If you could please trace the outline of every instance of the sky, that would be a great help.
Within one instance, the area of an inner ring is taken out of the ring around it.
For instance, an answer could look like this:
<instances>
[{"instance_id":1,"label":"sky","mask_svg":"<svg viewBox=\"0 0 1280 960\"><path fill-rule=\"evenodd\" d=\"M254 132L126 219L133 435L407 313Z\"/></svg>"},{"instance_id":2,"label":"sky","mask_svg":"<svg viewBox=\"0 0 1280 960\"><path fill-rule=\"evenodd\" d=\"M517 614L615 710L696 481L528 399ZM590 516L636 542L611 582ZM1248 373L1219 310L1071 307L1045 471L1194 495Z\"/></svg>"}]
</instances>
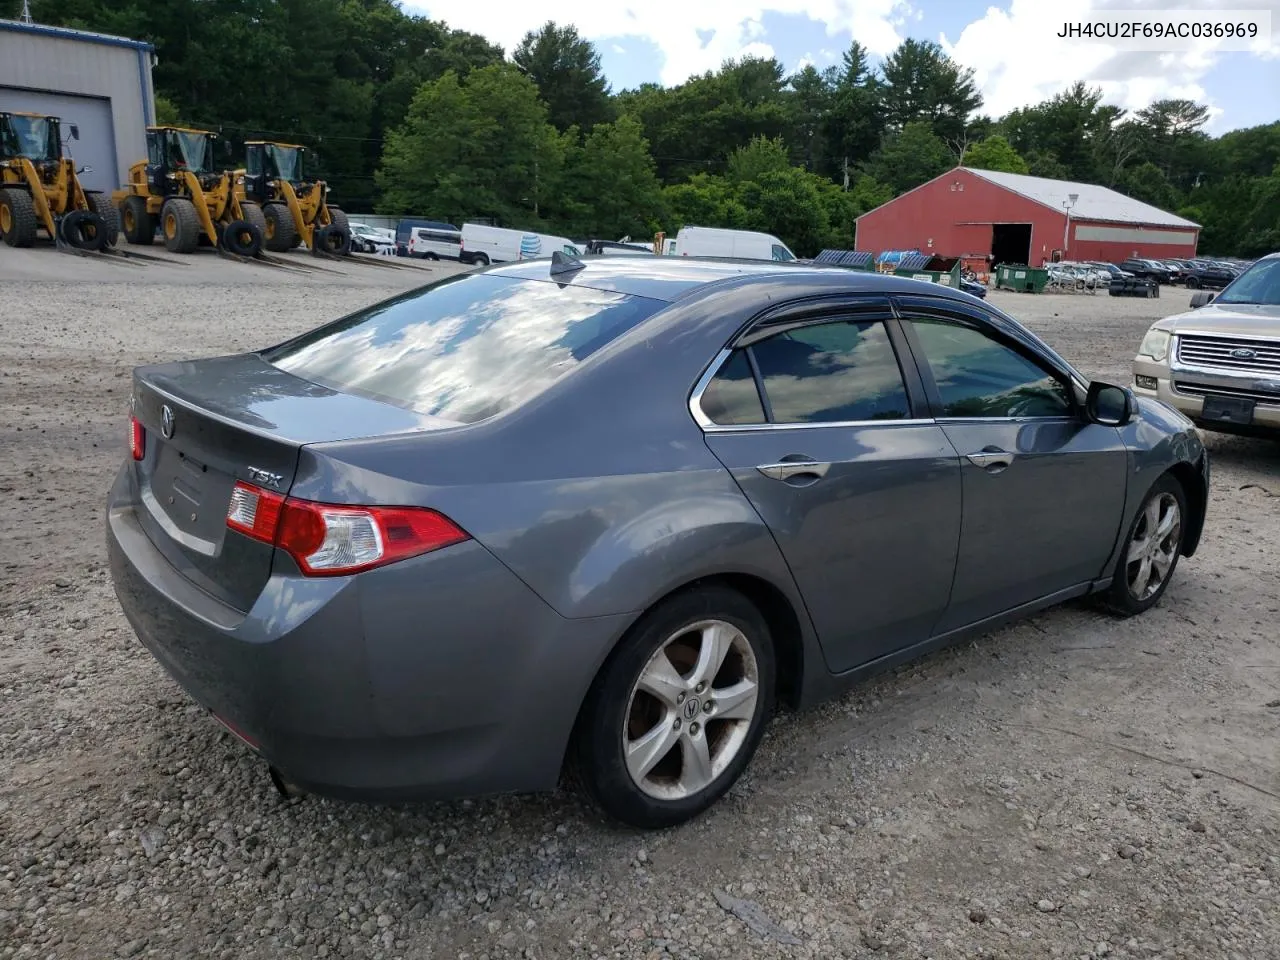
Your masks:
<instances>
[{"instance_id":1,"label":"sky","mask_svg":"<svg viewBox=\"0 0 1280 960\"><path fill-rule=\"evenodd\" d=\"M1161 98L1182 97L1210 105L1209 133L1280 121L1280 0L869 0L583 0L562 5L519 1L404 0L403 8L482 35L511 52L524 34L549 19L572 24L600 50L603 68L615 92L647 82L675 85L696 74L715 69L724 59L751 54L777 57L790 72L810 62L820 69L836 63L854 37L870 50L874 63L907 37L938 42L958 62L972 68L985 101L983 112L996 118L1012 109L1042 101L1080 80L1103 89L1105 102L1135 110ZM1125 50L1098 38L1059 38L1065 22L1088 22L1107 15L1129 22L1198 22L1209 16L1228 22L1259 22L1259 37L1227 51L1222 42L1187 40L1181 50Z\"/></svg>"}]
</instances>

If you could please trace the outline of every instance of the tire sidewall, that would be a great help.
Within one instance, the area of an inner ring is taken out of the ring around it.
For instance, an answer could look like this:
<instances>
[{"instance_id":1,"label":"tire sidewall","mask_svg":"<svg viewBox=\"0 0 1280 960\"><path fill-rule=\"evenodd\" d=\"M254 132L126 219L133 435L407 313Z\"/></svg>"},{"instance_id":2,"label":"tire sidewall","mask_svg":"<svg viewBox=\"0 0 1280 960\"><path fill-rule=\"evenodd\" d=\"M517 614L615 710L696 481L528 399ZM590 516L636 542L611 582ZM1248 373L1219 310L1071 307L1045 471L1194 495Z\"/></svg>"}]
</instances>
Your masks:
<instances>
[{"instance_id":1,"label":"tire sidewall","mask_svg":"<svg viewBox=\"0 0 1280 960\"><path fill-rule=\"evenodd\" d=\"M1165 474L1154 483L1145 495L1128 528L1123 542L1112 587L1112 605L1124 614L1140 614L1155 606L1163 597L1175 575L1182 556L1182 547L1185 542L1188 520L1186 495L1181 484L1171 474ZM1151 499L1170 492L1175 498L1180 512L1180 524L1179 545L1172 564L1159 588L1152 596L1144 600L1138 600L1129 589L1127 572L1129 547Z\"/></svg>"},{"instance_id":2,"label":"tire sidewall","mask_svg":"<svg viewBox=\"0 0 1280 960\"><path fill-rule=\"evenodd\" d=\"M608 814L625 823L639 828L662 828L676 825L698 815L719 800L741 776L761 741L773 709L776 679L776 656L768 625L753 604L738 592L722 587L705 587L674 595L641 619L623 639L597 677L583 714L584 722L578 738L580 773L587 787ZM693 796L675 801L661 801L646 794L635 784L626 768L622 733L624 717L634 684L651 657L667 639L684 627L711 618L727 621L742 631L756 656L760 689L750 731L733 760L715 782Z\"/></svg>"}]
</instances>

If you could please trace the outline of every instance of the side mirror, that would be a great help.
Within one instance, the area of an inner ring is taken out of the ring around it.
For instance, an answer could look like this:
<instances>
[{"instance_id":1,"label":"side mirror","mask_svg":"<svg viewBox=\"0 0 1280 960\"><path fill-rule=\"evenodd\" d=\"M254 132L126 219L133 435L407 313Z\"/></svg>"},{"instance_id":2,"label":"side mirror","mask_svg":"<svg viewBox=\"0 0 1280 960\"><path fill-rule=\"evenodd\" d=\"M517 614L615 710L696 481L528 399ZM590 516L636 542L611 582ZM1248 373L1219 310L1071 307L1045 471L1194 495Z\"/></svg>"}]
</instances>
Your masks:
<instances>
[{"instance_id":1,"label":"side mirror","mask_svg":"<svg viewBox=\"0 0 1280 960\"><path fill-rule=\"evenodd\" d=\"M73 123L69 125L70 138L75 141L79 141L79 134L78 125Z\"/></svg>"},{"instance_id":2,"label":"side mirror","mask_svg":"<svg viewBox=\"0 0 1280 960\"><path fill-rule=\"evenodd\" d=\"M1133 420L1138 410L1136 398L1129 389L1099 381L1094 381L1089 384L1086 400L1086 415L1091 422L1108 426L1124 426Z\"/></svg>"},{"instance_id":3,"label":"side mirror","mask_svg":"<svg viewBox=\"0 0 1280 960\"><path fill-rule=\"evenodd\" d=\"M91 174L93 171L93 167L86 165L77 170L77 175L84 174Z\"/></svg>"},{"instance_id":4,"label":"side mirror","mask_svg":"<svg viewBox=\"0 0 1280 960\"><path fill-rule=\"evenodd\" d=\"M1193 294L1190 303L1191 309L1197 309L1212 302L1215 298L1216 294L1210 291L1200 290Z\"/></svg>"}]
</instances>

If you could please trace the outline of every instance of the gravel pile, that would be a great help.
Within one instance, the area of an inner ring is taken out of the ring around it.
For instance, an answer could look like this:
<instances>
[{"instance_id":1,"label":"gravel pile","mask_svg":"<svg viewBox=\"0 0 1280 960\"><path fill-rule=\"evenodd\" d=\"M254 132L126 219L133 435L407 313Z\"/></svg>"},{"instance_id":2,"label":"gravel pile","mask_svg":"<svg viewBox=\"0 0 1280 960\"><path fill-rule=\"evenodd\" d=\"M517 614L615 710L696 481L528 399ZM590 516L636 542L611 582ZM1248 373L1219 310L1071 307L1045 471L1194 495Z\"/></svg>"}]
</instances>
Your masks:
<instances>
[{"instance_id":1,"label":"gravel pile","mask_svg":"<svg viewBox=\"0 0 1280 960\"><path fill-rule=\"evenodd\" d=\"M6 320L0 331L0 487L18 516L0 532L0 958L150 957L571 958L1273 958L1280 955L1280 647L1275 626L1280 620L1280 445L1211 437L1216 489L1202 554L1181 566L1164 604L1143 619L1121 623L1075 604L903 668L810 712L778 718L747 775L724 803L698 822L663 834L640 834L606 824L573 793L387 809L277 796L262 764L191 704L136 642L114 599L104 565L102 498L124 452L128 370L138 362L232 351L276 341L423 278L397 275L215 277L208 283L167 284L151 270L131 282L5 281ZM1088 373L1120 379L1147 323L1180 302L992 295Z\"/></svg>"}]
</instances>

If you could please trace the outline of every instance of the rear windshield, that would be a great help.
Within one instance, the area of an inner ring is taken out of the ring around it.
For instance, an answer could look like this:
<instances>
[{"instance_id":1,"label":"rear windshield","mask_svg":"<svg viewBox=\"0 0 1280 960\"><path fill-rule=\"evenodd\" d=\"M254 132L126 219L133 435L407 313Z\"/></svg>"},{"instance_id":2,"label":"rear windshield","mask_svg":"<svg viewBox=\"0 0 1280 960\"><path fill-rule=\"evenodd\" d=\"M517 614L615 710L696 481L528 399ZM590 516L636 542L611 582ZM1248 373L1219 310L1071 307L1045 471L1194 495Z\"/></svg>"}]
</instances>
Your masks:
<instances>
[{"instance_id":1,"label":"rear windshield","mask_svg":"<svg viewBox=\"0 0 1280 960\"><path fill-rule=\"evenodd\" d=\"M536 395L602 347L667 305L659 300L549 282L481 274L454 276L348 316L263 353L266 360L291 374L343 392L361 395L459 423L472 423L497 414Z\"/></svg>"}]
</instances>

